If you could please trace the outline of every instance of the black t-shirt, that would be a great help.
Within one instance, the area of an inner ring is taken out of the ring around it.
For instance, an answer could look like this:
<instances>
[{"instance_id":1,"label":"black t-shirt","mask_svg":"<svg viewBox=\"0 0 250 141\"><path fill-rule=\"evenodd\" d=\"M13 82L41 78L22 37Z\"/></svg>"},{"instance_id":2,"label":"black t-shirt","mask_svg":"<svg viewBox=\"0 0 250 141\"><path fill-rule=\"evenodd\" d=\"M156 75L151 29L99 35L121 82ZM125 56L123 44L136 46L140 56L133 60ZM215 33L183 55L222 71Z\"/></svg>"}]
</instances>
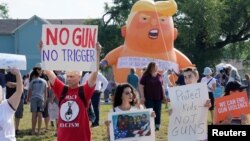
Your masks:
<instances>
[{"instance_id":1,"label":"black t-shirt","mask_svg":"<svg viewBox=\"0 0 250 141\"><path fill-rule=\"evenodd\" d=\"M16 77L12 74L8 72L5 77L6 85L7 83L8 82L16 82ZM9 88L7 85L6 87L6 99L8 99L13 95L16 90L16 88Z\"/></svg>"}]
</instances>

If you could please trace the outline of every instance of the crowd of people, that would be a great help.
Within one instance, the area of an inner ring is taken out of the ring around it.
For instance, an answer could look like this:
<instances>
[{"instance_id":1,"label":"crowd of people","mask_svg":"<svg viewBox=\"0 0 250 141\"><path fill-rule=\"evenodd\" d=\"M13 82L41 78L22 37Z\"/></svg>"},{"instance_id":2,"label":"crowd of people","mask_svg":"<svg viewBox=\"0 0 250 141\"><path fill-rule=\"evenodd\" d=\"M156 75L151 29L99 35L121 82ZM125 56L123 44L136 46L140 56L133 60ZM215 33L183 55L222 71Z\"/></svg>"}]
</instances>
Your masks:
<instances>
[{"instance_id":1,"label":"crowd of people","mask_svg":"<svg viewBox=\"0 0 250 141\"><path fill-rule=\"evenodd\" d=\"M29 104L32 117L30 135L41 135L42 118L44 119L45 129L49 130L49 122L57 128L56 136L59 141L77 140L82 140L86 141L91 140L91 127L98 127L100 124L100 99L102 92L104 95L104 102L109 104L110 100L109 95L112 95L112 107L109 112L130 111L144 109L152 109L151 117L154 117L155 131L159 131L161 127L162 115L162 103L166 103L166 109L171 103L169 96L169 88L184 85L194 84L199 82L206 83L208 90L208 94L209 98L204 105L210 111L211 119L211 124L234 124L236 119L242 124L248 124L247 114L239 117L231 117L229 114L227 119L223 121L215 122L214 118L216 117L213 112L216 107L214 103L215 98L230 95L230 91L239 91L246 90L248 100L250 95L250 83L249 74L245 74L245 80L241 78L236 68L231 65L221 68L217 73L208 67L205 67L201 77L195 67L190 67L180 70L180 73L177 73L172 70L159 71L157 64L151 61L146 67L142 69L141 76L138 75L135 68L131 68L130 72L127 76L127 82L117 84L112 77L109 81L100 71L99 66L99 56L97 63L98 68L98 72L87 72L83 73L78 71L69 71L65 72L57 70L53 71L43 70L40 63L35 66L30 74L24 75L22 79L20 71L14 68L10 68L6 74L1 69L0 78L1 82L0 97L0 112L2 113L0 119L0 140L14 140L20 133L19 123L23 115L24 104ZM118 123L115 132L116 138L133 137L142 133L146 135L150 133L149 126L142 119L143 115L137 116L122 116L118 119L125 119ZM92 105L95 118L93 121L89 121L89 115L88 110ZM110 119L104 122L109 135ZM221 89L219 96L215 96L216 89ZM97 44L97 53L100 53L100 44ZM132 128L132 124L134 126L138 125L138 129ZM169 107L169 113L174 112ZM139 131L143 126L143 132ZM178 79L174 79L173 74ZM16 117L12 120L12 116ZM148 120L146 116L144 120Z\"/></svg>"}]
</instances>

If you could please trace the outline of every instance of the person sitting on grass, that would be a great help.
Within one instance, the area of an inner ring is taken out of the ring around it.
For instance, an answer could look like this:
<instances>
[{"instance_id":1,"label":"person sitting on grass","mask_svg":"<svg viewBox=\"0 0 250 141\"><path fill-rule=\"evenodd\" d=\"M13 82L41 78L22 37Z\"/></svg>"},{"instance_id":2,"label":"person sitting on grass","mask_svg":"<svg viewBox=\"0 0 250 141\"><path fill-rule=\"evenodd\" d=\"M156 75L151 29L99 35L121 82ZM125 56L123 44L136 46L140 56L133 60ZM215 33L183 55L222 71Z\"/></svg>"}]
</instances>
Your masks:
<instances>
[{"instance_id":1,"label":"person sitting on grass","mask_svg":"<svg viewBox=\"0 0 250 141\"><path fill-rule=\"evenodd\" d=\"M20 71L14 68L11 68L10 71L12 74L16 76L16 90L14 94L8 99L4 100L2 100L2 87L0 86L0 126L0 141L16 141L15 133L14 118L15 111L16 111L18 106L23 92L23 88L22 77Z\"/></svg>"}]
</instances>

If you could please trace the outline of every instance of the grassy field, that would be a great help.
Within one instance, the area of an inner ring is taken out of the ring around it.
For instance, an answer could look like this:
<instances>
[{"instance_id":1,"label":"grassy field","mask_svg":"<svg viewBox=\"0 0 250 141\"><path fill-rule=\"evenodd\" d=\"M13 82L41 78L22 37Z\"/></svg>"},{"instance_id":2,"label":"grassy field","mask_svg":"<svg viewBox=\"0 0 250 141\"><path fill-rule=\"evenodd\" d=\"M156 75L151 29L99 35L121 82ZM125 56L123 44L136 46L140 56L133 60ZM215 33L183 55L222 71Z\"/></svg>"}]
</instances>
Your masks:
<instances>
[{"instance_id":1,"label":"grassy field","mask_svg":"<svg viewBox=\"0 0 250 141\"><path fill-rule=\"evenodd\" d=\"M50 130L45 132L44 122L42 126L42 135L36 136L29 135L29 133L31 130L31 114L29 111L29 105L25 105L24 108L24 117L21 119L20 124L20 129L21 133L18 137L17 135L17 141L55 141L56 139L55 135L54 137L55 132L55 128L50 126ZM106 128L104 124L103 123L106 119L107 121L108 113L111 109L111 105L105 104L106 105L101 105L100 124L100 126L96 128L92 128L92 140L95 141L106 141L107 135ZM166 141L167 139L167 133L168 119L168 115L164 104L162 107L162 122L160 130L156 132L156 141Z\"/></svg>"}]
</instances>

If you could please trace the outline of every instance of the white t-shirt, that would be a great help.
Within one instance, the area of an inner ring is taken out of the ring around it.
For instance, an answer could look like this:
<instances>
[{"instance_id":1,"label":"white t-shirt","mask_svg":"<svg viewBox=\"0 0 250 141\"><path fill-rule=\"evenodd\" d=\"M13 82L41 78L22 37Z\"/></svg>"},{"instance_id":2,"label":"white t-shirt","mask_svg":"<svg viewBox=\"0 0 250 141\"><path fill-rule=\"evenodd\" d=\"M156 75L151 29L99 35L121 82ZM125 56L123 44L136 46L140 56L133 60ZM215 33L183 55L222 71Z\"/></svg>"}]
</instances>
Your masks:
<instances>
[{"instance_id":1,"label":"white t-shirt","mask_svg":"<svg viewBox=\"0 0 250 141\"><path fill-rule=\"evenodd\" d=\"M1 112L0 117L0 141L16 141L15 133L14 118L14 113L15 113L14 109L12 109L7 100L4 100L0 105L0 114Z\"/></svg>"},{"instance_id":2,"label":"white t-shirt","mask_svg":"<svg viewBox=\"0 0 250 141\"><path fill-rule=\"evenodd\" d=\"M201 83L206 83L208 87L208 92L213 92L211 89L212 88L214 87L212 85L215 84L216 85L216 79L212 77L208 78L207 77L204 77L201 79ZM212 79L212 80L211 80ZM211 81L210 80L211 80ZM209 82L210 81L210 82ZM208 82L209 82L209 83ZM207 83L208 83L208 84Z\"/></svg>"},{"instance_id":3,"label":"white t-shirt","mask_svg":"<svg viewBox=\"0 0 250 141\"><path fill-rule=\"evenodd\" d=\"M169 89L170 85L172 85L170 81L168 71L165 71L163 74L163 86L166 91Z\"/></svg>"},{"instance_id":4,"label":"white t-shirt","mask_svg":"<svg viewBox=\"0 0 250 141\"><path fill-rule=\"evenodd\" d=\"M95 90L100 90L98 91L104 92L108 85L108 80L104 77L102 73L98 72L96 83ZM90 75L90 73L86 73L81 79L80 83L82 84L86 83Z\"/></svg>"}]
</instances>

